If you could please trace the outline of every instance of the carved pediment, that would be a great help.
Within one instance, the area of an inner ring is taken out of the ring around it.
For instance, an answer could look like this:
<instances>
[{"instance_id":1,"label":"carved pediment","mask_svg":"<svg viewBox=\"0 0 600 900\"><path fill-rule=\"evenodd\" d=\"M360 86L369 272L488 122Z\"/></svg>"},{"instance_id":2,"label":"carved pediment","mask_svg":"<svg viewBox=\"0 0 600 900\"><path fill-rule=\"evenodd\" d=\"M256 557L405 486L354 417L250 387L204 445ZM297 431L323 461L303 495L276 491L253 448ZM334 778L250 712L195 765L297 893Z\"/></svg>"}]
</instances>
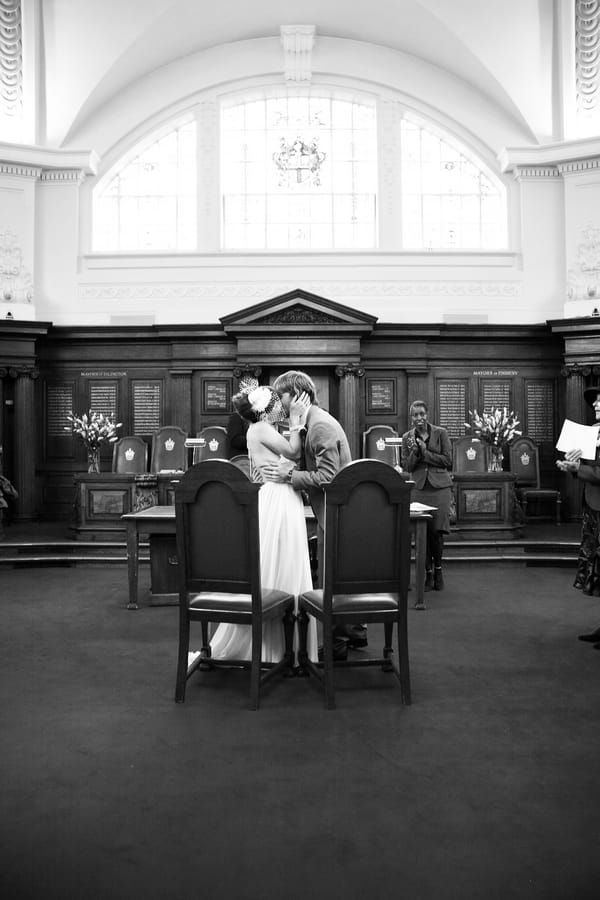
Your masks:
<instances>
[{"instance_id":1,"label":"carved pediment","mask_svg":"<svg viewBox=\"0 0 600 900\"><path fill-rule=\"evenodd\" d=\"M325 332L338 330L368 335L377 321L376 317L302 290L298 289L220 318L227 333L246 332L264 329L277 332L277 325L284 331L304 326L323 326Z\"/></svg>"},{"instance_id":2,"label":"carved pediment","mask_svg":"<svg viewBox=\"0 0 600 900\"><path fill-rule=\"evenodd\" d=\"M255 324L308 324L323 323L332 324L339 323L339 319L319 309L311 308L298 304L294 306L278 310L264 316L254 319Z\"/></svg>"}]
</instances>

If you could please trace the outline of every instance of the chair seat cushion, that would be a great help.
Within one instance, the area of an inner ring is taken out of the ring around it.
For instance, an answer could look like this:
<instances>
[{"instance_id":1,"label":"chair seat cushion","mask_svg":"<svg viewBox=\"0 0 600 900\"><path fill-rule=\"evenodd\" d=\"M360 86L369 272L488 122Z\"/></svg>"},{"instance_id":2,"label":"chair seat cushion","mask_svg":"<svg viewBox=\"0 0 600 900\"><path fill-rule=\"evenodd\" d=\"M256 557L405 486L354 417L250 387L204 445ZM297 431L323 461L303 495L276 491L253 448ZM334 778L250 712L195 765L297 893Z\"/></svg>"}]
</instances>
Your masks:
<instances>
[{"instance_id":1,"label":"chair seat cushion","mask_svg":"<svg viewBox=\"0 0 600 900\"><path fill-rule=\"evenodd\" d=\"M252 599L250 594L210 591L204 591L194 594L188 594L188 606L193 609L199 611L246 613L250 615L252 608ZM293 595L282 591L265 589L262 593L262 614L267 616L270 612L278 610L281 606L293 601Z\"/></svg>"},{"instance_id":2,"label":"chair seat cushion","mask_svg":"<svg viewBox=\"0 0 600 900\"><path fill-rule=\"evenodd\" d=\"M333 614L352 613L374 613L378 611L393 611L398 609L398 595L394 593L377 593L343 594L335 594L332 598L332 608ZM299 599L310 611L311 607L319 611L323 610L323 590L312 590L302 594Z\"/></svg>"}]
</instances>

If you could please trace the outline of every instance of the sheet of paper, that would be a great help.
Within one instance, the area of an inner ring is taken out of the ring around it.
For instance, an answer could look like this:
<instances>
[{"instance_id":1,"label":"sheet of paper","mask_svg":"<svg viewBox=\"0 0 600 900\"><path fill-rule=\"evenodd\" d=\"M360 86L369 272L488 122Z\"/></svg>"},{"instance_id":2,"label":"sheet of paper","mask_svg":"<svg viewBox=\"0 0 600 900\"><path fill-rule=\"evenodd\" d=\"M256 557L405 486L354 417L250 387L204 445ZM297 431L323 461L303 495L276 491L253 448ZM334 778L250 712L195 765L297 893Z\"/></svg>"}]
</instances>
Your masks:
<instances>
[{"instance_id":1,"label":"sheet of paper","mask_svg":"<svg viewBox=\"0 0 600 900\"><path fill-rule=\"evenodd\" d=\"M580 449L584 458L594 460L596 455L596 447L600 425L587 426L579 424L565 418L555 449L564 452L575 449Z\"/></svg>"},{"instance_id":2,"label":"sheet of paper","mask_svg":"<svg viewBox=\"0 0 600 900\"><path fill-rule=\"evenodd\" d=\"M410 509L411 513L422 513L431 511L437 509L436 507L429 506L425 504L418 502L411 502Z\"/></svg>"}]
</instances>

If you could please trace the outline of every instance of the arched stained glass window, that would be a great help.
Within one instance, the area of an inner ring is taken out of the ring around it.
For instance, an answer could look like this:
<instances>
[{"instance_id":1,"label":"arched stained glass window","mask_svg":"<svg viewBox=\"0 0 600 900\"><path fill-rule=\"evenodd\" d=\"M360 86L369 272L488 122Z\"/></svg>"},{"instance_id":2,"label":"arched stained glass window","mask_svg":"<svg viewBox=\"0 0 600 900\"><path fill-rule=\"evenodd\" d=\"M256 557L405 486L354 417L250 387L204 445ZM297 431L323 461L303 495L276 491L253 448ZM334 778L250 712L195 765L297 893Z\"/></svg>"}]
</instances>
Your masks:
<instances>
[{"instance_id":1,"label":"arched stained glass window","mask_svg":"<svg viewBox=\"0 0 600 900\"><path fill-rule=\"evenodd\" d=\"M222 231L224 248L232 250L260 249L283 250L368 249L377 247L377 214L376 210L377 170L376 110L374 100L365 101L322 93L318 95L284 95L231 102L222 109Z\"/></svg>"},{"instance_id":2,"label":"arched stained glass window","mask_svg":"<svg viewBox=\"0 0 600 900\"><path fill-rule=\"evenodd\" d=\"M393 126L378 144L378 102L371 94L313 88L305 93L275 89L224 97L220 103L220 125L203 127L200 106L138 144L103 177L93 192L92 250L105 253L224 251L369 251L379 248L379 229L384 248L401 251L491 251L508 249L508 203L506 186L481 158L435 123L419 119L413 111L399 110ZM381 223L378 199L380 180L387 200Z\"/></svg>"},{"instance_id":3,"label":"arched stained glass window","mask_svg":"<svg viewBox=\"0 0 600 900\"><path fill-rule=\"evenodd\" d=\"M438 134L418 123L403 117L401 130L402 250L430 249L435 250L494 250L507 248L507 200L505 186L471 154L448 136Z\"/></svg>"},{"instance_id":4,"label":"arched stained glass window","mask_svg":"<svg viewBox=\"0 0 600 900\"><path fill-rule=\"evenodd\" d=\"M196 210L196 121L188 121L153 140L137 147L105 176L94 190L93 249L98 252L176 251L195 251L197 243Z\"/></svg>"}]
</instances>

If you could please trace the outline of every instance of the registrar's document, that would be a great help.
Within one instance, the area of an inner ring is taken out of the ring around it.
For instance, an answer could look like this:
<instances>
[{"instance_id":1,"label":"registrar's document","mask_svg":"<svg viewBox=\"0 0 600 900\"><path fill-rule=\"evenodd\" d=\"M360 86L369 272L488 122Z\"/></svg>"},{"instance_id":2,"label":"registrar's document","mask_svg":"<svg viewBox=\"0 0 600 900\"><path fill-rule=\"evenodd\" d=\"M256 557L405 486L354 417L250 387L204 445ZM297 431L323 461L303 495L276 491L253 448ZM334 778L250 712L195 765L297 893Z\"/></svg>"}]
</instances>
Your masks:
<instances>
[{"instance_id":1,"label":"registrar's document","mask_svg":"<svg viewBox=\"0 0 600 900\"><path fill-rule=\"evenodd\" d=\"M565 418L555 449L564 452L575 449L580 449L584 458L594 460L596 455L598 436L600 429L600 425L585 426L577 423Z\"/></svg>"}]
</instances>

